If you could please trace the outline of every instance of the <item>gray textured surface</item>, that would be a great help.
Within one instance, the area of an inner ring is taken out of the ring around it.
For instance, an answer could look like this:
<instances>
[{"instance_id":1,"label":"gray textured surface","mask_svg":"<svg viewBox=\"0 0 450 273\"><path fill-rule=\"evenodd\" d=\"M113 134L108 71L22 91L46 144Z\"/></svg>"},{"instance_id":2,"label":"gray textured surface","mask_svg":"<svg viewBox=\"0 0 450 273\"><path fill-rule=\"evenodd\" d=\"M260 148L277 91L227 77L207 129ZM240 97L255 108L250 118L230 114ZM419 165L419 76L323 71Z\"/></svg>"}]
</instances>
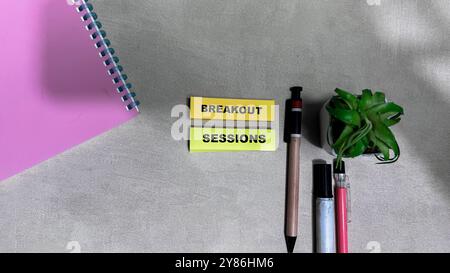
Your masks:
<instances>
[{"instance_id":1,"label":"gray textured surface","mask_svg":"<svg viewBox=\"0 0 450 273\"><path fill-rule=\"evenodd\" d=\"M300 235L295 251L308 252L312 251L311 216L311 161L316 158L331 159L317 144L317 108L337 86L356 92L364 88L385 90L392 99L405 107L406 117L395 129L403 153L398 164L386 166L375 165L372 158L348 162L352 185L353 221L350 226L350 247L352 252L365 252L378 242L382 252L450 252L450 178L449 174L450 82L450 1L389 1L385 0L323 1L226 1L198 0L194 1L94 0L95 7L143 103L141 116L123 126L84 144L0 184L0 251L48 251L65 252L68 241L78 241L82 251L178 251L215 252L230 251L285 252L283 233L286 146L282 145L276 153L236 153L188 154L186 143L172 140L170 111L174 105L185 103L188 95L275 98L281 105L289 94L288 87L298 83L305 87L305 140L302 149L300 216Z\"/></svg>"}]
</instances>

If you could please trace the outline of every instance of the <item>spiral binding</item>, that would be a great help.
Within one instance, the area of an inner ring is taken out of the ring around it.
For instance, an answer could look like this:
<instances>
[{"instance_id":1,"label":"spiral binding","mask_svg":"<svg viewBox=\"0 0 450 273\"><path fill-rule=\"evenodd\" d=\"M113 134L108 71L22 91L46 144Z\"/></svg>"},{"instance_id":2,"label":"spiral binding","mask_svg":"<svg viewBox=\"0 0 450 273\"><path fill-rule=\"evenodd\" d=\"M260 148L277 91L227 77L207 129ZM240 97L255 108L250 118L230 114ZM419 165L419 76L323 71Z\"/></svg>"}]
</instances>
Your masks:
<instances>
[{"instance_id":1,"label":"spiral binding","mask_svg":"<svg viewBox=\"0 0 450 273\"><path fill-rule=\"evenodd\" d=\"M117 85L116 91L121 95L122 101L126 103L126 108L129 112L134 109L139 112L139 107L140 102L135 99L136 94L130 91L132 85L127 82L128 76L121 71L123 71L123 67L119 65L119 58L115 56L115 52L113 48L111 48L111 42L107 39L105 39L106 33L102 28L102 24L97 20L98 18L97 14L93 12L93 8L92 4L88 3L88 0L82 0L80 5L77 7L77 11L82 14L81 18L86 24L86 29L90 32L90 36L99 52L100 57L103 59L103 63L107 69L108 74L113 77L112 78L113 83Z\"/></svg>"}]
</instances>

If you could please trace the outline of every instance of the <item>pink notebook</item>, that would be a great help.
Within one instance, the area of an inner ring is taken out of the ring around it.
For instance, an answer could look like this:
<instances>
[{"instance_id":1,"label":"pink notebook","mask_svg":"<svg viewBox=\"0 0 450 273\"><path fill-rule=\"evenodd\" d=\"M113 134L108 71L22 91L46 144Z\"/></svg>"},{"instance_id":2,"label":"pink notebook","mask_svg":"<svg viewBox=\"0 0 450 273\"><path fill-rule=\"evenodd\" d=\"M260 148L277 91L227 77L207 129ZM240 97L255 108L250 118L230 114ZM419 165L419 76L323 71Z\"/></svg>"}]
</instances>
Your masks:
<instances>
[{"instance_id":1,"label":"pink notebook","mask_svg":"<svg viewBox=\"0 0 450 273\"><path fill-rule=\"evenodd\" d=\"M91 10L92 6L84 1L73 1L79 4L74 4L69 0L16 0L7 2L7 8L0 18L1 37L0 50L2 57L0 61L0 87L2 99L0 101L0 180L7 178L127 121L138 114L138 103L134 97L118 62L100 25L91 19L98 17Z\"/></svg>"}]
</instances>

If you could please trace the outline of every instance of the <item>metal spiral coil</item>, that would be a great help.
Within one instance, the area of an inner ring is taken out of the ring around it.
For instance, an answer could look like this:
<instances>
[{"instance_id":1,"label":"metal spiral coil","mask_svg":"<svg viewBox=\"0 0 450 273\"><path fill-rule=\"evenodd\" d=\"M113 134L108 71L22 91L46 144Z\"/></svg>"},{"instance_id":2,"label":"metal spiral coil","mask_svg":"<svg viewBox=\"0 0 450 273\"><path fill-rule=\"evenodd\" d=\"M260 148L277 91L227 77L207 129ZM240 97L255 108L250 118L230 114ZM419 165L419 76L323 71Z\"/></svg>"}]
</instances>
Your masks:
<instances>
[{"instance_id":1,"label":"metal spiral coil","mask_svg":"<svg viewBox=\"0 0 450 273\"><path fill-rule=\"evenodd\" d=\"M138 107L140 103L135 98L136 94L130 91L132 85L127 82L128 76L121 71L123 71L123 67L119 65L119 58L115 56L115 50L109 46L111 46L111 42L106 37L106 32L102 28L102 24L97 20L98 18L97 14L93 12L93 8L92 4L88 3L88 0L82 0L80 5L77 7L77 11L82 14L81 18L86 24L86 28L90 33L90 37L94 42L95 47L99 50L99 56L103 59L103 63L107 69L107 72L112 78L113 83L117 86L116 89L121 96L122 101L126 103L126 109L129 111L135 109L139 111Z\"/></svg>"}]
</instances>

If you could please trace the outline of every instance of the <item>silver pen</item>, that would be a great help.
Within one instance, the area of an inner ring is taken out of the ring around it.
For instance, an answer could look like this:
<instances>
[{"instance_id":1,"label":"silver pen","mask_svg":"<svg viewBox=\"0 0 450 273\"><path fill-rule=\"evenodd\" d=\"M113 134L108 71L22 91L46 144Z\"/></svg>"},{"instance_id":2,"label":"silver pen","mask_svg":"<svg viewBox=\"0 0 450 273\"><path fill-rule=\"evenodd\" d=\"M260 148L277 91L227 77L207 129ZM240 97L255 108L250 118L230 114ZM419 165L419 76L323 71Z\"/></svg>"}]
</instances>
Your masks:
<instances>
[{"instance_id":1,"label":"silver pen","mask_svg":"<svg viewBox=\"0 0 450 273\"><path fill-rule=\"evenodd\" d=\"M315 164L313 168L315 195L316 199L315 203L316 215L316 252L321 253L336 253L335 227L335 206L333 198L333 193L331 171L331 164Z\"/></svg>"}]
</instances>

